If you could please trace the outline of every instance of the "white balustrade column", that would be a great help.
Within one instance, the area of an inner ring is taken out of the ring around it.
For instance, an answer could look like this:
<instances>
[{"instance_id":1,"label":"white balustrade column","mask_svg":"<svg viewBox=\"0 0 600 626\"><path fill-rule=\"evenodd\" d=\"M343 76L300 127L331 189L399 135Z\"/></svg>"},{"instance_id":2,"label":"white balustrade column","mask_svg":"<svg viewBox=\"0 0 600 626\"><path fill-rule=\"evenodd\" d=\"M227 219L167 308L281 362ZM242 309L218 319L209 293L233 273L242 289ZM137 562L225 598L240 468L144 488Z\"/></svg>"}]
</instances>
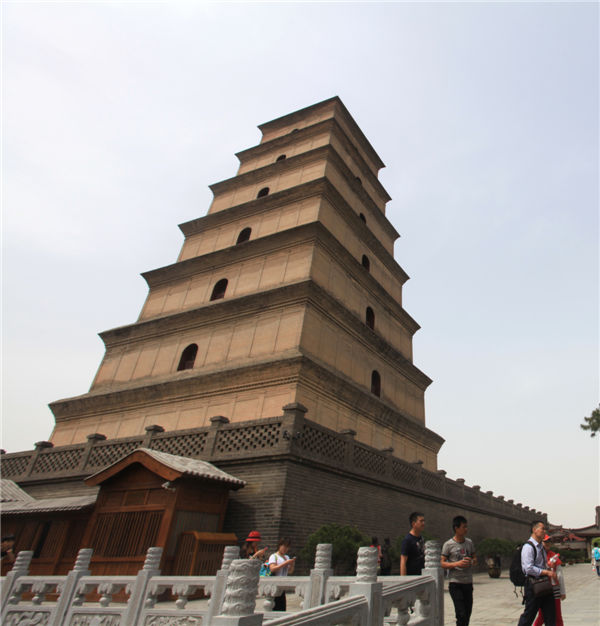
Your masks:
<instances>
[{"instance_id":1,"label":"white balustrade column","mask_svg":"<svg viewBox=\"0 0 600 626\"><path fill-rule=\"evenodd\" d=\"M430 609L433 614L433 624L436 626L443 626L444 622L444 574L441 565L441 546L439 541L428 541L425 545L425 567L421 573L432 576L435 582L435 596L429 599L430 606L424 610Z\"/></svg>"},{"instance_id":2,"label":"white balustrade column","mask_svg":"<svg viewBox=\"0 0 600 626\"><path fill-rule=\"evenodd\" d=\"M331 565L333 544L318 544L316 548L314 569L310 570L309 583L309 588L304 600L303 608L306 609L322 605L325 601L325 592L327 579L334 574Z\"/></svg>"},{"instance_id":3,"label":"white balustrade column","mask_svg":"<svg viewBox=\"0 0 600 626\"><path fill-rule=\"evenodd\" d=\"M92 556L93 550L89 548L79 549L73 569L67 575L65 581L61 587L60 595L47 623L62 626L66 615L75 597L76 588L81 577L90 575L89 567Z\"/></svg>"},{"instance_id":4,"label":"white balustrade column","mask_svg":"<svg viewBox=\"0 0 600 626\"><path fill-rule=\"evenodd\" d=\"M16 581L19 577L28 575L30 564L33 557L33 551L21 551L17 553L16 559L11 570L6 575L3 582L0 594L1 601L0 606L0 613L4 610Z\"/></svg>"},{"instance_id":5,"label":"white balustrade column","mask_svg":"<svg viewBox=\"0 0 600 626\"><path fill-rule=\"evenodd\" d=\"M163 551L163 547L150 547L147 551L143 567L136 576L135 580L130 589L130 594L127 606L121 622L124 626L136 626L145 601L149 582L152 577L160 575L160 563Z\"/></svg>"},{"instance_id":6,"label":"white balustrade column","mask_svg":"<svg viewBox=\"0 0 600 626\"><path fill-rule=\"evenodd\" d=\"M216 626L261 626L264 615L255 613L256 598L258 593L259 575L261 564L259 559L249 559L245 560L239 559L231 562L220 615L212 618L210 624Z\"/></svg>"},{"instance_id":7,"label":"white balustrade column","mask_svg":"<svg viewBox=\"0 0 600 626\"><path fill-rule=\"evenodd\" d=\"M239 546L225 546L221 567L216 574L215 581L211 594L210 602L209 600L207 622L215 615L220 613L225 591L227 579L230 572L230 568L231 564L235 559L239 559L240 550Z\"/></svg>"},{"instance_id":8,"label":"white balustrade column","mask_svg":"<svg viewBox=\"0 0 600 626\"><path fill-rule=\"evenodd\" d=\"M383 626L383 617L382 594L383 584L377 582L378 552L377 547L360 547L358 553L356 582L351 584L349 590L349 596L359 595L363 595L367 600L369 608L369 616L368 623L372 626Z\"/></svg>"}]
</instances>

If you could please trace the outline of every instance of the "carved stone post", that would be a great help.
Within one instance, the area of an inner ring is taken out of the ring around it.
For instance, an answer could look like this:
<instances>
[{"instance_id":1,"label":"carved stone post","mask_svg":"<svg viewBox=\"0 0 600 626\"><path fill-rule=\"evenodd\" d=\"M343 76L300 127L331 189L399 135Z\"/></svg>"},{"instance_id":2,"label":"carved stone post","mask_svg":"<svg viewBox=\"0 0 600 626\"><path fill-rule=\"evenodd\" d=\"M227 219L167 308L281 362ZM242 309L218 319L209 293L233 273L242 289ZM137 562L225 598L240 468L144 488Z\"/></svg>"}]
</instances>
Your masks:
<instances>
[{"instance_id":1,"label":"carved stone post","mask_svg":"<svg viewBox=\"0 0 600 626\"><path fill-rule=\"evenodd\" d=\"M0 596L1 600L0 607L0 613L3 611L11 595L12 590L16 582L19 577L28 575L30 564L33 557L33 551L21 551L17 553L16 559L11 570L5 576L1 589Z\"/></svg>"},{"instance_id":2,"label":"carved stone post","mask_svg":"<svg viewBox=\"0 0 600 626\"><path fill-rule=\"evenodd\" d=\"M378 550L374 547L361 547L358 552L356 581L350 585L349 592L349 596L358 595L363 595L367 599L369 614L368 622L370 626L382 626L384 614L382 603L382 592L383 584L377 582Z\"/></svg>"},{"instance_id":3,"label":"carved stone post","mask_svg":"<svg viewBox=\"0 0 600 626\"><path fill-rule=\"evenodd\" d=\"M385 456L385 474L388 479L392 478L393 474L393 459L394 447L388 447L381 450L381 451Z\"/></svg>"},{"instance_id":4,"label":"carved stone post","mask_svg":"<svg viewBox=\"0 0 600 626\"><path fill-rule=\"evenodd\" d=\"M213 616L220 613L225 591L227 579L230 572L230 568L232 561L239 558L240 549L239 546L225 546L221 567L216 576L209 603L207 620L209 623Z\"/></svg>"},{"instance_id":5,"label":"carved stone post","mask_svg":"<svg viewBox=\"0 0 600 626\"><path fill-rule=\"evenodd\" d=\"M232 560L225 590L221 614L211 619L210 624L216 626L261 626L264 615L254 613L259 581L259 574L261 566L260 560L256 559L241 560Z\"/></svg>"},{"instance_id":6,"label":"carved stone post","mask_svg":"<svg viewBox=\"0 0 600 626\"><path fill-rule=\"evenodd\" d=\"M142 442L141 447L147 448L151 448L151 443L154 436L160 433L164 432L164 428L159 425L150 425L145 427L146 434L145 435Z\"/></svg>"},{"instance_id":7,"label":"carved stone post","mask_svg":"<svg viewBox=\"0 0 600 626\"><path fill-rule=\"evenodd\" d=\"M49 621L50 624L63 624L67 613L75 596L76 591L79 580L84 576L90 576L89 566L92 556L93 550L89 548L79 549L73 569L67 575L61 589L60 595L52 612Z\"/></svg>"},{"instance_id":8,"label":"carved stone post","mask_svg":"<svg viewBox=\"0 0 600 626\"><path fill-rule=\"evenodd\" d=\"M163 551L163 547L150 547L147 552L143 568L138 573L132 585L129 600L121 622L122 626L133 626L138 625L139 615L144 607L144 602L148 585L150 580L154 576L160 576L160 571L159 566Z\"/></svg>"},{"instance_id":9,"label":"carved stone post","mask_svg":"<svg viewBox=\"0 0 600 626\"><path fill-rule=\"evenodd\" d=\"M354 461L354 443L356 434L357 434L355 430L351 429L344 429L340 431L340 435L342 435L345 441L345 445L344 462L347 468L352 468Z\"/></svg>"},{"instance_id":10,"label":"carved stone post","mask_svg":"<svg viewBox=\"0 0 600 626\"><path fill-rule=\"evenodd\" d=\"M222 426L229 423L229 419L224 416L212 416L210 419L211 424L208 431L204 449L207 456L202 458L212 459L215 453L215 448L219 432Z\"/></svg>"},{"instance_id":11,"label":"carved stone post","mask_svg":"<svg viewBox=\"0 0 600 626\"><path fill-rule=\"evenodd\" d=\"M83 451L79 466L79 471L84 472L88 462L91 453L93 449L97 442L101 441L106 440L106 436L102 434L98 433L94 433L87 435L87 442Z\"/></svg>"},{"instance_id":12,"label":"carved stone post","mask_svg":"<svg viewBox=\"0 0 600 626\"><path fill-rule=\"evenodd\" d=\"M440 495L445 496L446 494L446 476L447 472L444 470L438 470L437 472L440 477L441 480Z\"/></svg>"},{"instance_id":13,"label":"carved stone post","mask_svg":"<svg viewBox=\"0 0 600 626\"><path fill-rule=\"evenodd\" d=\"M296 440L302 437L303 427L305 416L308 410L305 406L300 403L295 402L283 405L282 436L279 444L282 448L282 452L290 451L294 449Z\"/></svg>"},{"instance_id":14,"label":"carved stone post","mask_svg":"<svg viewBox=\"0 0 600 626\"><path fill-rule=\"evenodd\" d=\"M439 541L428 541L425 545L425 567L422 572L423 575L431 575L435 582L434 596L425 601L425 604L421 598L421 614L425 617L431 615L435 626L443 626L444 622L444 575L441 566L441 546ZM422 614L427 612L427 616Z\"/></svg>"},{"instance_id":15,"label":"carved stone post","mask_svg":"<svg viewBox=\"0 0 600 626\"><path fill-rule=\"evenodd\" d=\"M55 445L53 443L46 441L40 441L35 443L35 449L30 459L29 464L25 472L27 476L31 475L33 473L37 460L44 449L53 447Z\"/></svg>"},{"instance_id":16,"label":"carved stone post","mask_svg":"<svg viewBox=\"0 0 600 626\"><path fill-rule=\"evenodd\" d=\"M420 459L412 463L415 468L416 470L416 484L420 487L422 488L423 484L423 461Z\"/></svg>"},{"instance_id":17,"label":"carved stone post","mask_svg":"<svg viewBox=\"0 0 600 626\"><path fill-rule=\"evenodd\" d=\"M307 609L324 604L327 579L334 574L331 565L333 544L318 544L316 548L314 569L310 570L310 579L308 591L304 600L303 609Z\"/></svg>"}]
</instances>

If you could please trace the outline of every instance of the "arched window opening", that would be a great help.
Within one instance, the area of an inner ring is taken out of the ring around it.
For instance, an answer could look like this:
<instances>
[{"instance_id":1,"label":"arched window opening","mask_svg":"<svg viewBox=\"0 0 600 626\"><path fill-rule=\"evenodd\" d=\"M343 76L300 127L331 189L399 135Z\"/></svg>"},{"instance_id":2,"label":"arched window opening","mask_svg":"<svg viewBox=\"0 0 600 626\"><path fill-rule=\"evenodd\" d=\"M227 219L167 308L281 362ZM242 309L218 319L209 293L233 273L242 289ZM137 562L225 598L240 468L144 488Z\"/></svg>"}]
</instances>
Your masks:
<instances>
[{"instance_id":1,"label":"arched window opening","mask_svg":"<svg viewBox=\"0 0 600 626\"><path fill-rule=\"evenodd\" d=\"M269 193L269 187L265 187L261 189L260 189L257 195L257 198L259 198L267 196Z\"/></svg>"},{"instance_id":2,"label":"arched window opening","mask_svg":"<svg viewBox=\"0 0 600 626\"><path fill-rule=\"evenodd\" d=\"M365 255L362 256L362 260L361 262L363 267L368 271L370 270L370 262L367 256Z\"/></svg>"},{"instance_id":3,"label":"arched window opening","mask_svg":"<svg viewBox=\"0 0 600 626\"><path fill-rule=\"evenodd\" d=\"M282 161L286 159L286 154L282 154L277 157L276 162L278 162Z\"/></svg>"},{"instance_id":4,"label":"arched window opening","mask_svg":"<svg viewBox=\"0 0 600 626\"><path fill-rule=\"evenodd\" d=\"M366 224L366 218L364 214L362 213L360 213L359 216L362 221Z\"/></svg>"},{"instance_id":5,"label":"arched window opening","mask_svg":"<svg viewBox=\"0 0 600 626\"><path fill-rule=\"evenodd\" d=\"M224 298L228 283L228 280L224 278L218 281L215 285L213 289L212 294L210 299L211 301Z\"/></svg>"},{"instance_id":6,"label":"arched window opening","mask_svg":"<svg viewBox=\"0 0 600 626\"><path fill-rule=\"evenodd\" d=\"M375 315L373 310L371 307L367 307L366 310L365 320L366 324L370 329L374 330L375 322Z\"/></svg>"},{"instance_id":7,"label":"arched window opening","mask_svg":"<svg viewBox=\"0 0 600 626\"><path fill-rule=\"evenodd\" d=\"M198 348L197 344L189 344L183 351L177 369L177 371L192 369L194 365L197 354Z\"/></svg>"},{"instance_id":8,"label":"arched window opening","mask_svg":"<svg viewBox=\"0 0 600 626\"><path fill-rule=\"evenodd\" d=\"M375 370L373 370L371 376L371 392L379 398L381 394L381 381L380 374Z\"/></svg>"},{"instance_id":9,"label":"arched window opening","mask_svg":"<svg viewBox=\"0 0 600 626\"><path fill-rule=\"evenodd\" d=\"M248 241L250 238L251 232L251 228L249 227L245 227L239 234L236 243L236 245Z\"/></svg>"},{"instance_id":10,"label":"arched window opening","mask_svg":"<svg viewBox=\"0 0 600 626\"><path fill-rule=\"evenodd\" d=\"M356 176L355 179L358 184L362 186L362 181L360 177Z\"/></svg>"},{"instance_id":11,"label":"arched window opening","mask_svg":"<svg viewBox=\"0 0 600 626\"><path fill-rule=\"evenodd\" d=\"M299 132L299 129L298 128L295 128L290 132L293 133Z\"/></svg>"}]
</instances>

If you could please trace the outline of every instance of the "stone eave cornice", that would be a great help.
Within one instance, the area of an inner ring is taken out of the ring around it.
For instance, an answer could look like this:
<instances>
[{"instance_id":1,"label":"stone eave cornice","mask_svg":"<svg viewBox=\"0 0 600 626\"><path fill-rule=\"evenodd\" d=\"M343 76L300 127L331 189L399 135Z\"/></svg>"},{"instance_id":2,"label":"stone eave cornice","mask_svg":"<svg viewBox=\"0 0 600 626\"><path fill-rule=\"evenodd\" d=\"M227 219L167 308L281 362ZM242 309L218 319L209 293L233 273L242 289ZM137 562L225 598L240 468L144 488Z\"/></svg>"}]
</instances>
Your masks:
<instances>
[{"instance_id":1,"label":"stone eave cornice","mask_svg":"<svg viewBox=\"0 0 600 626\"><path fill-rule=\"evenodd\" d=\"M144 380L117 388L100 390L75 397L59 400L49 404L57 424L76 419L112 413L116 410L139 410L159 405L168 405L170 401L192 399L216 393L225 393L264 387L265 373L270 385L298 382L310 372L321 380L329 380L331 388L336 390L346 401L354 404L356 410L366 416L379 415L377 422L400 433L404 433L434 450L436 445L440 448L444 439L414 419L403 414L382 399L378 398L337 372L333 372L310 356L296 352L279 359L233 368L215 368L211 371L201 370L188 370L150 381ZM268 376L276 372L276 377Z\"/></svg>"},{"instance_id":2,"label":"stone eave cornice","mask_svg":"<svg viewBox=\"0 0 600 626\"><path fill-rule=\"evenodd\" d=\"M330 395L333 400L341 401L354 410L375 421L385 427L408 434L412 439L428 447L437 454L445 440L439 435L412 417L401 412L383 398L378 398L338 372L334 372L326 365L311 355L304 355L304 372L311 371L316 381L320 381L320 389L326 388L330 390ZM327 381L326 386L321 383Z\"/></svg>"},{"instance_id":3,"label":"stone eave cornice","mask_svg":"<svg viewBox=\"0 0 600 626\"><path fill-rule=\"evenodd\" d=\"M215 197L222 193L238 188L241 186L252 184L266 179L273 175L293 170L299 167L316 161L325 159L328 155L331 146L327 144L302 153L279 162L275 162L253 170L248 171L209 185L209 186Z\"/></svg>"},{"instance_id":4,"label":"stone eave cornice","mask_svg":"<svg viewBox=\"0 0 600 626\"><path fill-rule=\"evenodd\" d=\"M220 324L253 316L262 311L267 310L271 311L296 305L308 303L354 336L356 340L387 360L392 366L400 371L420 388L424 390L433 382L407 358L377 333L368 328L363 322L323 288L310 279L262 292L225 300L220 300L192 310L143 321L102 332L100 335L107 349L115 349L122 345L130 345L135 342L176 334L208 325Z\"/></svg>"},{"instance_id":5,"label":"stone eave cornice","mask_svg":"<svg viewBox=\"0 0 600 626\"><path fill-rule=\"evenodd\" d=\"M311 229L321 229L328 232L324 225L319 222L311 222L299 226L247 241L240 245L236 245L199 256L181 261L159 268L141 274L150 288L156 287L173 281L189 278L206 269L229 265L233 261L244 260L257 257L267 252L271 252L282 247L309 240L311 236ZM409 277L370 232L371 239L368 239L380 260L395 278L403 285ZM359 226L360 218L355 216L355 228ZM353 258L347 252L348 258Z\"/></svg>"},{"instance_id":6,"label":"stone eave cornice","mask_svg":"<svg viewBox=\"0 0 600 626\"><path fill-rule=\"evenodd\" d=\"M311 294L310 302L313 307L319 310L320 314L340 325L340 320L346 327L346 331L354 335L357 341L383 358L424 391L433 381L398 350L391 345L377 332L370 329L357 317L346 308L342 303L317 284L313 282L310 286Z\"/></svg>"},{"instance_id":7,"label":"stone eave cornice","mask_svg":"<svg viewBox=\"0 0 600 626\"><path fill-rule=\"evenodd\" d=\"M322 177L296 186L213 213L188 221L178 226L186 238L199 233L205 229L236 221L244 217L249 217L281 206L286 203L302 200L316 196L327 191L331 193L335 192L336 203L340 208L344 208L348 213L359 219L355 212L336 189L328 178ZM378 208L373 206L373 214L378 224L388 236L394 239L398 238L399 234L388 219ZM366 231L363 224L360 231L374 249L380 248L387 256L389 254L367 226ZM356 181L352 181L353 185L357 185Z\"/></svg>"},{"instance_id":8,"label":"stone eave cornice","mask_svg":"<svg viewBox=\"0 0 600 626\"><path fill-rule=\"evenodd\" d=\"M266 253L276 251L294 244L299 244L314 239L317 222L312 222L306 224L247 241L242 244L233 246L171 264L142 274L149 287L152 288L175 281L190 278L208 269L213 269L230 265L235 262L261 257Z\"/></svg>"},{"instance_id":9,"label":"stone eave cornice","mask_svg":"<svg viewBox=\"0 0 600 626\"><path fill-rule=\"evenodd\" d=\"M340 114L345 120L360 146L363 148L379 169L385 166L383 162L375 150L338 96L335 96L318 103L259 125L258 128L263 134L266 131L283 127L289 124L303 119L309 114L318 110L327 108L334 104L333 115Z\"/></svg>"},{"instance_id":10,"label":"stone eave cornice","mask_svg":"<svg viewBox=\"0 0 600 626\"><path fill-rule=\"evenodd\" d=\"M197 308L137 322L101 332L99 335L107 348L113 348L152 338L184 332L188 330L243 317L253 316L266 309L272 310L282 307L287 307L306 300L307 294L306 290L311 281L305 280L279 287L235 298L223 299L207 303Z\"/></svg>"},{"instance_id":11,"label":"stone eave cornice","mask_svg":"<svg viewBox=\"0 0 600 626\"><path fill-rule=\"evenodd\" d=\"M248 241L241 245L231 247L180 262L142 274L151 288L190 278L210 268L225 267L234 262L265 256L264 254L319 240L338 258L343 258L346 264L347 270L353 278L393 313L406 329L413 334L421 327L363 267L320 222L312 222L297 227ZM383 259L389 262L386 266L395 277L403 284L409 277L386 251ZM214 302L206 305L215 306Z\"/></svg>"},{"instance_id":12,"label":"stone eave cornice","mask_svg":"<svg viewBox=\"0 0 600 626\"><path fill-rule=\"evenodd\" d=\"M215 197L222 193L236 189L242 186L256 183L265 180L274 175L279 175L283 172L291 171L315 161L324 160L336 166L341 172L353 190L361 200L371 211L385 214L383 210L378 206L361 184L357 182L353 173L336 150L330 143L297 155L235 176L210 185L209 186ZM385 189L381 187L386 194Z\"/></svg>"},{"instance_id":13,"label":"stone eave cornice","mask_svg":"<svg viewBox=\"0 0 600 626\"><path fill-rule=\"evenodd\" d=\"M253 315L266 308L274 308L291 305L306 299L305 289L314 282L310 280L303 280L291 284L235 298L229 298L205 303L204 305L190 310L155 317L104 331L99 334L107 349L153 337L169 335L175 332L182 332L206 324L213 324L215 320L224 321L246 315ZM383 289L379 296L385 295L382 304L410 334L414 334L420 327L412 317ZM357 272L355 280L362 283L365 278L362 266Z\"/></svg>"},{"instance_id":14,"label":"stone eave cornice","mask_svg":"<svg viewBox=\"0 0 600 626\"><path fill-rule=\"evenodd\" d=\"M285 189L263 197L239 204L224 210L202 216L178 225L181 231L187 237L197 234L208 228L212 228L271 210L290 203L321 195L324 189L326 178L322 177Z\"/></svg>"},{"instance_id":15,"label":"stone eave cornice","mask_svg":"<svg viewBox=\"0 0 600 626\"><path fill-rule=\"evenodd\" d=\"M395 260L392 254L390 254L373 233L371 229L360 218L348 204L341 194L329 180L325 178L326 182L325 197L350 226L360 239L364 239L370 249L374 251L381 262L395 275L399 268L402 273L401 281L403 285L410 277ZM380 225L391 225L389 221L380 212L376 212L377 219L382 218ZM398 233L393 229L393 235L397 237Z\"/></svg>"},{"instance_id":16,"label":"stone eave cornice","mask_svg":"<svg viewBox=\"0 0 600 626\"><path fill-rule=\"evenodd\" d=\"M141 379L108 389L102 388L79 396L58 400L48 405L55 417L56 423L93 416L109 414L117 410L138 410L163 405L168 405L170 401L192 399L217 393L232 393L265 387L263 373L276 369L277 376L269 379L269 384L288 384L297 378L302 359L301 353L291 350L290 353L279 360L264 360L232 368L231 363L226 366L183 371L152 379Z\"/></svg>"},{"instance_id":17,"label":"stone eave cornice","mask_svg":"<svg viewBox=\"0 0 600 626\"><path fill-rule=\"evenodd\" d=\"M420 329L419 325L403 308L381 285L370 273L365 270L360 261L352 256L347 250L324 226L320 225L322 229L321 241L325 243L327 248L335 259L340 259L348 274L369 293L391 311L406 329L413 334ZM399 271L407 278L402 269L397 265ZM400 281L402 276L395 272L395 275Z\"/></svg>"},{"instance_id":18,"label":"stone eave cornice","mask_svg":"<svg viewBox=\"0 0 600 626\"><path fill-rule=\"evenodd\" d=\"M346 148L352 157L364 178L375 188L384 202L391 201L391 197L350 139L337 119L329 118L311 126L299 129L297 133L284 135L236 153L236 156L242 164L254 157L259 156L276 148L283 149L294 144L329 130Z\"/></svg>"}]
</instances>

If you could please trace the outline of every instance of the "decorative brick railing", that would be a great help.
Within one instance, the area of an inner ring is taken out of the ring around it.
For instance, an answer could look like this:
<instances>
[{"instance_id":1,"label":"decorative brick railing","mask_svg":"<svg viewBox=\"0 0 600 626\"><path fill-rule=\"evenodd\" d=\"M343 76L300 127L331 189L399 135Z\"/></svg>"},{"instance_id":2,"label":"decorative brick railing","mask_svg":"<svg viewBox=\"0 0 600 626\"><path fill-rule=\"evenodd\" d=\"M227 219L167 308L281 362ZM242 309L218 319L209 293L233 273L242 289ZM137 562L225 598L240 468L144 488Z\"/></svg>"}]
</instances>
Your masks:
<instances>
[{"instance_id":1,"label":"decorative brick railing","mask_svg":"<svg viewBox=\"0 0 600 626\"><path fill-rule=\"evenodd\" d=\"M113 463L138 447L145 447L177 455L202 459L218 465L264 457L283 456L299 457L310 460L320 465L360 476L366 476L405 490L431 497L467 508L484 510L498 516L528 521L534 516L546 516L542 513L489 492L482 492L479 486L468 487L462 479L454 480L447 478L444 471L432 472L424 469L421 462L411 463L395 457L392 449L378 450L354 440L356 432L349 430L338 433L305 418L306 409L300 404L285 405L282 416L235 423L222 416L211 417L211 426L168 432L156 425L146 427L145 435L109 440L103 435L95 433L88 435L86 443L55 447L49 442L37 442L34 450L15 453L4 453L0 458L3 477L24 484L52 478L84 478Z\"/></svg>"}]
</instances>

